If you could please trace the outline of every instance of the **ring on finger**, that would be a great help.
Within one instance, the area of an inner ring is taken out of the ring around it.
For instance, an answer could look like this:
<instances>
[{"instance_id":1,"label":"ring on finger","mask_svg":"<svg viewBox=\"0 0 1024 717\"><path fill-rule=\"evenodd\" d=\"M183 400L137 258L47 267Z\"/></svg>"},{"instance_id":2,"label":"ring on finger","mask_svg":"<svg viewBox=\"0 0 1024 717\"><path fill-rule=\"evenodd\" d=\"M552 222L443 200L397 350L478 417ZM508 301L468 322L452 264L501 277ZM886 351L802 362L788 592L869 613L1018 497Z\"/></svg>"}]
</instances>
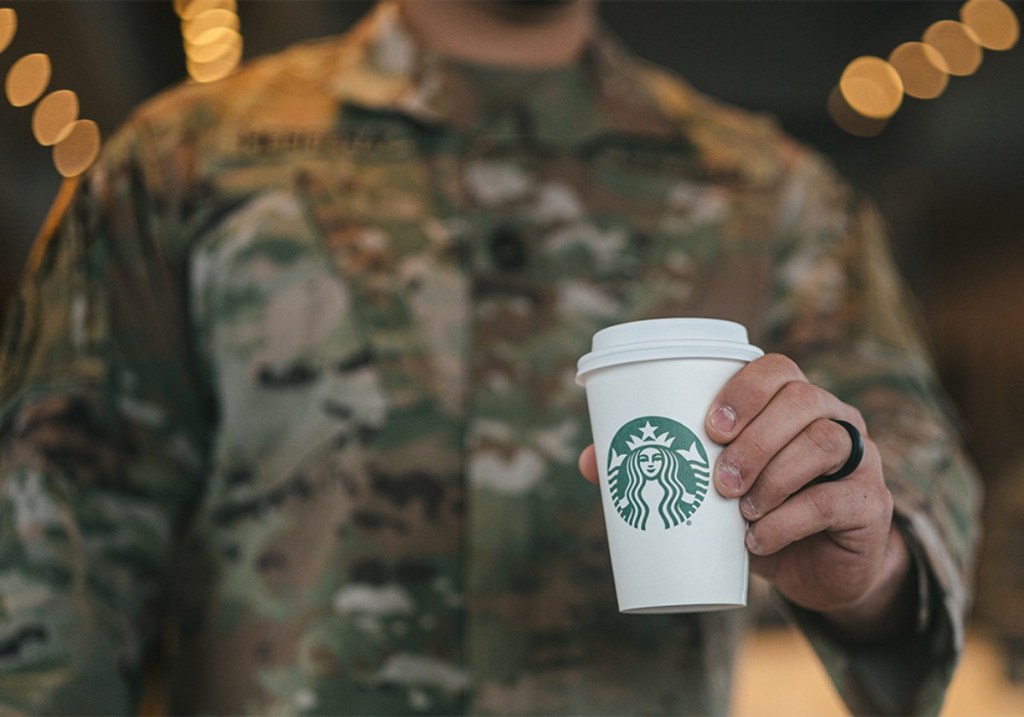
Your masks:
<instances>
[{"instance_id":1,"label":"ring on finger","mask_svg":"<svg viewBox=\"0 0 1024 717\"><path fill-rule=\"evenodd\" d=\"M864 457L864 443L862 434L855 426L848 422L840 419L829 419L846 430L851 440L851 450L846 460L838 470L832 473L821 476L818 480L823 481L829 481L838 480L850 475L858 468Z\"/></svg>"}]
</instances>

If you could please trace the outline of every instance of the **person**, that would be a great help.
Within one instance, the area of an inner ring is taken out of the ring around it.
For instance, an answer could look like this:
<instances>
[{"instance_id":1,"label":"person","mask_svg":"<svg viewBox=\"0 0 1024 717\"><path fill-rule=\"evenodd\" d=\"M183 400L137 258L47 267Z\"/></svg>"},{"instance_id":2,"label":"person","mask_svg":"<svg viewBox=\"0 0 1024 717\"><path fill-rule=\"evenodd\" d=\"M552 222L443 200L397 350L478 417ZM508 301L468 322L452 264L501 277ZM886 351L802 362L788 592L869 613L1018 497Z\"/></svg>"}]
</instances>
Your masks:
<instances>
[{"instance_id":1,"label":"person","mask_svg":"<svg viewBox=\"0 0 1024 717\"><path fill-rule=\"evenodd\" d=\"M707 419L707 435L725 446L709 482L744 512L754 572L767 578L816 649L851 711L874 714L936 713L962 646L976 538L977 483L949 419L889 256L880 217L816 154L784 135L771 120L719 104L624 49L598 24L592 2L383 3L344 38L309 42L252 63L224 82L179 87L145 104L105 148L28 273L7 321L3 355L0 695L9 710L27 713L132 713L150 675L157 675L170 713L487 714L725 714L744 611L624 617L616 611L598 492L576 473L595 479L596 463L575 366L597 328L622 321L665 316L709 316L742 322L768 354L743 369L720 393ZM847 464L859 435L865 455Z\"/></svg>"}]
</instances>

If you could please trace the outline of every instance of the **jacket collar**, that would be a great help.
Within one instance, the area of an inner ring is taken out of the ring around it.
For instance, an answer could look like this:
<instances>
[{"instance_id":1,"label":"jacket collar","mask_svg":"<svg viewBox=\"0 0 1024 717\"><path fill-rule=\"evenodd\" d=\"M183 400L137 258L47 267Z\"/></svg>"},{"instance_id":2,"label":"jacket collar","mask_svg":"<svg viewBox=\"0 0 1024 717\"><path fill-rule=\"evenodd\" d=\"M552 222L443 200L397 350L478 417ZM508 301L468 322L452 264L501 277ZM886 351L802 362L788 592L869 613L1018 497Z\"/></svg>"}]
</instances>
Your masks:
<instances>
[{"instance_id":1,"label":"jacket collar","mask_svg":"<svg viewBox=\"0 0 1024 717\"><path fill-rule=\"evenodd\" d=\"M349 34L343 42L331 90L340 101L370 109L404 114L424 124L464 131L471 129L476 119L476 100L458 65L421 43L403 19L399 5L384 1L373 9ZM603 27L587 46L580 59L596 100L596 120L578 140L585 141L597 134L614 134L661 140L681 139L684 124L692 112L693 95L684 85L626 51Z\"/></svg>"}]
</instances>

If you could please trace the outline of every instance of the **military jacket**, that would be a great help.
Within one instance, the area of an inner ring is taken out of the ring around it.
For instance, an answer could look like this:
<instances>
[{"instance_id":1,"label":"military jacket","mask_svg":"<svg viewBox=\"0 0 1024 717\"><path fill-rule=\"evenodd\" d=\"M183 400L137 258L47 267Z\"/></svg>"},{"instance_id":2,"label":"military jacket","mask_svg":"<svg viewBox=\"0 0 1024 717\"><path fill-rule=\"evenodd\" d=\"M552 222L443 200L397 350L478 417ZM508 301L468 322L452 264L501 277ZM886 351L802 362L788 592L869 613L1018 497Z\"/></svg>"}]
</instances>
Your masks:
<instances>
[{"instance_id":1,"label":"military jacket","mask_svg":"<svg viewBox=\"0 0 1024 717\"><path fill-rule=\"evenodd\" d=\"M309 42L249 65L223 82L179 87L145 104L110 142L37 252L7 319L3 350L0 537L0 698L10 713L133 713L151 675L171 714L721 714L728 710L732 664L745 612L628 617L617 613L598 491L578 476L577 455L591 439L584 392L574 383L575 365L596 330L616 322L665 316L708 316L740 321L760 347L792 356L811 379L860 408L882 453L902 529L915 555L922 599L921 620L912 639L844 650L811 615L793 610L852 710L873 713L937 712L961 644L975 537L976 481L956 439L890 259L881 220L818 156L783 135L771 120L717 104L600 35L570 67L518 71L454 62L420 46L391 5L380 6L345 38Z\"/></svg>"}]
</instances>

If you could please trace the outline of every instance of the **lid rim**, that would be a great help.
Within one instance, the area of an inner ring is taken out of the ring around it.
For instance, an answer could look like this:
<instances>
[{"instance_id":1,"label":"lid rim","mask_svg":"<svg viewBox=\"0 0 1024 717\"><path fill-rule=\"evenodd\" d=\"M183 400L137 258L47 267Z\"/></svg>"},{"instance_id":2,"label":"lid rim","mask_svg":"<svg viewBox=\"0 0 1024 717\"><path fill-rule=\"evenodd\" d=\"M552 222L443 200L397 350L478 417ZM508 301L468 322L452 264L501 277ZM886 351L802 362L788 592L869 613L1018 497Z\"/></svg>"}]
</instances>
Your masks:
<instances>
[{"instance_id":1,"label":"lid rim","mask_svg":"<svg viewBox=\"0 0 1024 717\"><path fill-rule=\"evenodd\" d=\"M705 317L667 317L626 322L602 328L593 335L591 351L578 359L576 380L581 386L587 373L617 365L655 360L684 359L721 359L751 361L765 354L760 348L750 344L746 327L735 321Z\"/></svg>"},{"instance_id":2,"label":"lid rim","mask_svg":"<svg viewBox=\"0 0 1024 717\"><path fill-rule=\"evenodd\" d=\"M592 342L592 350L604 350L619 346L654 340L691 341L697 340L747 343L748 339L746 327L742 324L731 320L703 317L666 317L625 322L605 327L594 334ZM663 338L655 339L650 338L651 332Z\"/></svg>"},{"instance_id":3,"label":"lid rim","mask_svg":"<svg viewBox=\"0 0 1024 717\"><path fill-rule=\"evenodd\" d=\"M764 355L763 350L750 344L739 344L711 346L704 342L699 346L682 347L678 345L646 346L642 348L626 348L589 353L580 358L577 364L577 383L580 383L585 376L598 370L623 365L649 361L719 359L749 362Z\"/></svg>"}]
</instances>

